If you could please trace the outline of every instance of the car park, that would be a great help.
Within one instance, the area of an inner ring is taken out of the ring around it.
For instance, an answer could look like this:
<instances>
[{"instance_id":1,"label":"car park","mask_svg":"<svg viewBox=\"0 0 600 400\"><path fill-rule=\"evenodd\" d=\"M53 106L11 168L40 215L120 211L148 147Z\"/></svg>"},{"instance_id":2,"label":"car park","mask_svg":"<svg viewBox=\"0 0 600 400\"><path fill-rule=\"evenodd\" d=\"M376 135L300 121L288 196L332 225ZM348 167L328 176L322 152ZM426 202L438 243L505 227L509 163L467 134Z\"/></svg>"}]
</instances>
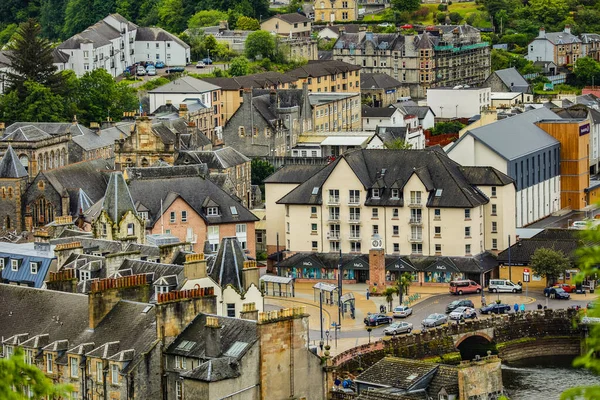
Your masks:
<instances>
[{"instance_id":1,"label":"car park","mask_svg":"<svg viewBox=\"0 0 600 400\"><path fill-rule=\"evenodd\" d=\"M446 313L449 313L459 307L467 307L474 308L474 305L472 301L467 299L463 299L465 300L457 300L453 301L446 306Z\"/></svg>"},{"instance_id":2,"label":"car park","mask_svg":"<svg viewBox=\"0 0 600 400\"><path fill-rule=\"evenodd\" d=\"M377 313L379 314L370 314L365 317L364 322L366 326L377 326L381 324L387 324L392 322L392 317L386 316L388 315L381 313Z\"/></svg>"},{"instance_id":3,"label":"car park","mask_svg":"<svg viewBox=\"0 0 600 400\"><path fill-rule=\"evenodd\" d=\"M383 333L386 335L394 335L402 333L409 333L411 332L413 328L413 324L412 323L404 322L394 322L389 326L385 328L384 327Z\"/></svg>"},{"instance_id":4,"label":"car park","mask_svg":"<svg viewBox=\"0 0 600 400\"><path fill-rule=\"evenodd\" d=\"M184 72L184 67L171 67L167 69L164 71L167 73L177 73Z\"/></svg>"},{"instance_id":5,"label":"car park","mask_svg":"<svg viewBox=\"0 0 600 400\"><path fill-rule=\"evenodd\" d=\"M422 326L425 328L430 327L434 327L440 325L442 325L448 322L448 318L445 314L433 313L435 314L431 314L426 318L422 321Z\"/></svg>"},{"instance_id":6,"label":"car park","mask_svg":"<svg viewBox=\"0 0 600 400\"><path fill-rule=\"evenodd\" d=\"M491 304L481 308L480 310L482 314L502 314L511 310L511 306L507 304L499 303L493 303Z\"/></svg>"},{"instance_id":7,"label":"car park","mask_svg":"<svg viewBox=\"0 0 600 400\"><path fill-rule=\"evenodd\" d=\"M405 306L398 306L394 308L393 313L393 317L403 318L407 317L412 314L413 311L411 307Z\"/></svg>"},{"instance_id":8,"label":"car park","mask_svg":"<svg viewBox=\"0 0 600 400\"><path fill-rule=\"evenodd\" d=\"M147 75L151 76L155 76L156 74L156 70L154 66L152 65L150 65L146 67L146 71Z\"/></svg>"},{"instance_id":9,"label":"car park","mask_svg":"<svg viewBox=\"0 0 600 400\"><path fill-rule=\"evenodd\" d=\"M522 292L522 286L514 283L509 280L503 279L492 279L489 283L488 290L493 293L504 292L511 292L513 293Z\"/></svg>"},{"instance_id":10,"label":"car park","mask_svg":"<svg viewBox=\"0 0 600 400\"><path fill-rule=\"evenodd\" d=\"M146 75L146 69L142 66L138 66L136 71L137 75L141 76Z\"/></svg>"},{"instance_id":11,"label":"car park","mask_svg":"<svg viewBox=\"0 0 600 400\"><path fill-rule=\"evenodd\" d=\"M458 307L453 311L449 314L449 318L453 320L462 320L466 319L477 318L477 314L475 309L470 307Z\"/></svg>"},{"instance_id":12,"label":"car park","mask_svg":"<svg viewBox=\"0 0 600 400\"><path fill-rule=\"evenodd\" d=\"M471 293L481 293L482 289L481 285L471 280L458 280L456 281L451 281L450 284L449 290L451 294L461 295Z\"/></svg>"},{"instance_id":13,"label":"car park","mask_svg":"<svg viewBox=\"0 0 600 400\"><path fill-rule=\"evenodd\" d=\"M544 289L544 294L546 297L558 299L563 299L567 300L570 299L570 294L566 292L563 288L557 287L552 287Z\"/></svg>"}]
</instances>

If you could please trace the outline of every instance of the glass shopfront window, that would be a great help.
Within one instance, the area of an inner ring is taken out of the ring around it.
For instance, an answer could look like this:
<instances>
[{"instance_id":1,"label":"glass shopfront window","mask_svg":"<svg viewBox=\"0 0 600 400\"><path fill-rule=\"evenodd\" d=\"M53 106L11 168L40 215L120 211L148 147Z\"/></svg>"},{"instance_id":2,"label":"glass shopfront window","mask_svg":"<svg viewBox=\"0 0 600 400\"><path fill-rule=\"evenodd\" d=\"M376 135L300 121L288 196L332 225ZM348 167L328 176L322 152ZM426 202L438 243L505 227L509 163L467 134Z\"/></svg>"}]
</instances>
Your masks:
<instances>
[{"instance_id":1,"label":"glass shopfront window","mask_svg":"<svg viewBox=\"0 0 600 400\"><path fill-rule=\"evenodd\" d=\"M386 271L386 281L393 282L397 280L404 272L409 272L411 273L412 281L413 283L418 282L418 272L416 271Z\"/></svg>"},{"instance_id":2,"label":"glass shopfront window","mask_svg":"<svg viewBox=\"0 0 600 400\"><path fill-rule=\"evenodd\" d=\"M432 272L426 272L424 281L430 283L448 283L454 280L464 279L464 273L456 273L441 271L434 271Z\"/></svg>"}]
</instances>

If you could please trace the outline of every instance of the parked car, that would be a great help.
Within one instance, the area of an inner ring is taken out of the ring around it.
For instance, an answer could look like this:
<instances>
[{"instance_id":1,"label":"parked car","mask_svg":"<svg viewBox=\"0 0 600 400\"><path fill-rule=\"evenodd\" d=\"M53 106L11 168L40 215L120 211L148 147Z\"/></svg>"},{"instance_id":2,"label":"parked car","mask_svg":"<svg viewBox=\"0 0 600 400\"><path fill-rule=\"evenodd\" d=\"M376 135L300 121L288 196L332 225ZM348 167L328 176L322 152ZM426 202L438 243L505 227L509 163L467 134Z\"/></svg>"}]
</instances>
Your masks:
<instances>
[{"instance_id":1,"label":"parked car","mask_svg":"<svg viewBox=\"0 0 600 400\"><path fill-rule=\"evenodd\" d=\"M381 313L377 313L379 314L373 314L367 315L364 320L365 325L370 326L377 326L381 324L386 324L391 323L393 319L385 314Z\"/></svg>"},{"instance_id":2,"label":"parked car","mask_svg":"<svg viewBox=\"0 0 600 400\"><path fill-rule=\"evenodd\" d=\"M477 318L477 314L475 309L470 307L458 307L453 311L449 314L449 318L455 320L460 320L473 318Z\"/></svg>"},{"instance_id":3,"label":"parked car","mask_svg":"<svg viewBox=\"0 0 600 400\"><path fill-rule=\"evenodd\" d=\"M167 69L164 71L167 73L175 73L184 72L184 67L171 67Z\"/></svg>"},{"instance_id":4,"label":"parked car","mask_svg":"<svg viewBox=\"0 0 600 400\"><path fill-rule=\"evenodd\" d=\"M568 228L570 229L583 230L588 229L588 226L589 227L593 229L597 228L600 223L600 221L596 220L583 220L579 221L574 221L570 227Z\"/></svg>"},{"instance_id":5,"label":"parked car","mask_svg":"<svg viewBox=\"0 0 600 400\"><path fill-rule=\"evenodd\" d=\"M450 293L453 294L461 295L464 293L481 293L482 288L479 284L471 280L458 280L456 281L451 281L449 289Z\"/></svg>"},{"instance_id":6,"label":"parked car","mask_svg":"<svg viewBox=\"0 0 600 400\"><path fill-rule=\"evenodd\" d=\"M165 66L164 62L160 60L158 60L155 65L156 68L164 68Z\"/></svg>"},{"instance_id":7,"label":"parked car","mask_svg":"<svg viewBox=\"0 0 600 400\"><path fill-rule=\"evenodd\" d=\"M404 322L396 322L392 324L384 329L383 332L386 335L395 335L401 333L409 333L411 332L413 328L413 324L412 323Z\"/></svg>"},{"instance_id":8,"label":"parked car","mask_svg":"<svg viewBox=\"0 0 600 400\"><path fill-rule=\"evenodd\" d=\"M422 321L422 325L424 328L431 327L436 327L434 326L442 325L448 322L448 317L443 314L436 313L429 315L427 318Z\"/></svg>"},{"instance_id":9,"label":"parked car","mask_svg":"<svg viewBox=\"0 0 600 400\"><path fill-rule=\"evenodd\" d=\"M136 74L141 76L146 75L146 70L143 66L139 66L138 65L137 70Z\"/></svg>"},{"instance_id":10,"label":"parked car","mask_svg":"<svg viewBox=\"0 0 600 400\"><path fill-rule=\"evenodd\" d=\"M547 297L559 299L570 299L570 294L566 292L563 288L557 287L552 287L544 289L544 295Z\"/></svg>"},{"instance_id":11,"label":"parked car","mask_svg":"<svg viewBox=\"0 0 600 400\"><path fill-rule=\"evenodd\" d=\"M208 57L203 59L200 61L207 65L212 65L213 61L211 58Z\"/></svg>"},{"instance_id":12,"label":"parked car","mask_svg":"<svg viewBox=\"0 0 600 400\"><path fill-rule=\"evenodd\" d=\"M481 308L480 310L482 314L488 314L493 313L498 314L502 314L511 310L511 306L507 304L499 303L501 304L493 303L491 304Z\"/></svg>"},{"instance_id":13,"label":"parked car","mask_svg":"<svg viewBox=\"0 0 600 400\"><path fill-rule=\"evenodd\" d=\"M474 308L474 305L472 301L467 299L463 299L465 300L457 300L453 301L446 306L446 313L449 313L459 307L467 307Z\"/></svg>"},{"instance_id":14,"label":"parked car","mask_svg":"<svg viewBox=\"0 0 600 400\"><path fill-rule=\"evenodd\" d=\"M206 66L206 64L204 62L200 61L196 64L196 68L205 68Z\"/></svg>"},{"instance_id":15,"label":"parked car","mask_svg":"<svg viewBox=\"0 0 600 400\"><path fill-rule=\"evenodd\" d=\"M156 70L153 66L152 68L147 68L147 75L150 76L155 76L156 74Z\"/></svg>"},{"instance_id":16,"label":"parked car","mask_svg":"<svg viewBox=\"0 0 600 400\"><path fill-rule=\"evenodd\" d=\"M552 287L558 288L562 288L565 292L570 293L572 293L576 291L576 285L567 284L565 283L560 283L562 284L557 284Z\"/></svg>"},{"instance_id":17,"label":"parked car","mask_svg":"<svg viewBox=\"0 0 600 400\"><path fill-rule=\"evenodd\" d=\"M405 306L398 306L394 308L393 313L393 317L403 318L407 317L412 314L413 311L411 307Z\"/></svg>"},{"instance_id":18,"label":"parked car","mask_svg":"<svg viewBox=\"0 0 600 400\"><path fill-rule=\"evenodd\" d=\"M522 286L514 283L509 280L503 279L491 279L488 288L490 292L494 293L501 292L514 292L512 293L522 292Z\"/></svg>"}]
</instances>

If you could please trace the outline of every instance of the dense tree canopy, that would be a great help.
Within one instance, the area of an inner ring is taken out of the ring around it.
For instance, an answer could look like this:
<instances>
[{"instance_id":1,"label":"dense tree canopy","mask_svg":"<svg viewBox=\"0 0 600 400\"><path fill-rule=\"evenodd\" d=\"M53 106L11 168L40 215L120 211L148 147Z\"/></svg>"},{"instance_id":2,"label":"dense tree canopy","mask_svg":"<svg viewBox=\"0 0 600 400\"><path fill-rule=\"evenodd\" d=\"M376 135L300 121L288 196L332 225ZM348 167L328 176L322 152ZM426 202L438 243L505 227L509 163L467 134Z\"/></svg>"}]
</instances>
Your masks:
<instances>
[{"instance_id":1,"label":"dense tree canopy","mask_svg":"<svg viewBox=\"0 0 600 400\"><path fill-rule=\"evenodd\" d=\"M551 282L558 278L560 275L564 274L566 270L570 268L571 262L562 251L555 250L550 248L537 248L531 258L530 265L534 274L546 278Z\"/></svg>"},{"instance_id":2,"label":"dense tree canopy","mask_svg":"<svg viewBox=\"0 0 600 400\"><path fill-rule=\"evenodd\" d=\"M246 56L251 59L255 59L260 57L265 58L273 59L275 55L276 47L275 39L272 34L266 31L260 30L248 35L245 45L246 49Z\"/></svg>"}]
</instances>

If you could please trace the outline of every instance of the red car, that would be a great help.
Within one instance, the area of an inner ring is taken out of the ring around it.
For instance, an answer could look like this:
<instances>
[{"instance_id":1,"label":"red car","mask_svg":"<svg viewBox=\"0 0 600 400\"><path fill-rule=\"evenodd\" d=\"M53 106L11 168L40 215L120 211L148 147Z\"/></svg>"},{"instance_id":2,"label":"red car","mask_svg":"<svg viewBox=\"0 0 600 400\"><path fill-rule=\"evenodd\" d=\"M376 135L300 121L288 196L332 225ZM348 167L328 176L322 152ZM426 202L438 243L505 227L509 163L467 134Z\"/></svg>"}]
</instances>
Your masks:
<instances>
[{"instance_id":1,"label":"red car","mask_svg":"<svg viewBox=\"0 0 600 400\"><path fill-rule=\"evenodd\" d=\"M553 286L553 287L558 288L562 288L565 292L570 293L575 292L577 286L573 285L562 283L563 284L558 284Z\"/></svg>"}]
</instances>

